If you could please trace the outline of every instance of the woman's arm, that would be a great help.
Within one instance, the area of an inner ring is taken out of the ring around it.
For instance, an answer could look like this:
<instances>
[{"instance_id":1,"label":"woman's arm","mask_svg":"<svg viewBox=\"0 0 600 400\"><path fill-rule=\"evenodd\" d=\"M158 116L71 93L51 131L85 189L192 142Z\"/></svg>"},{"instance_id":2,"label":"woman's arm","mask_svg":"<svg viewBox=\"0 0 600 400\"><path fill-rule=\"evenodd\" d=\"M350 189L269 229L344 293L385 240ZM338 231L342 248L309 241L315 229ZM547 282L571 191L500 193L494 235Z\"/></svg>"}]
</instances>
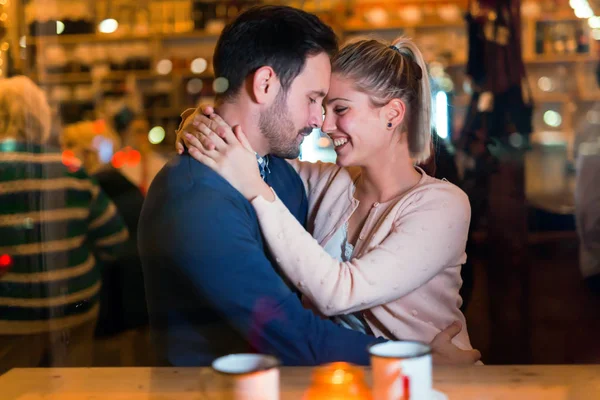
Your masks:
<instances>
[{"instance_id":1,"label":"woman's arm","mask_svg":"<svg viewBox=\"0 0 600 400\"><path fill-rule=\"evenodd\" d=\"M340 262L330 256L302 227L279 200L269 202L258 196L252 203L257 212L263 234L280 267L298 289L304 293L324 315L345 314L387 303L402 297L423 285L447 267L462 264L470 217L470 209L467 197L457 188L449 183L439 188L431 189L394 221L394 229L382 243L360 257L347 262Z\"/></svg>"}]
</instances>

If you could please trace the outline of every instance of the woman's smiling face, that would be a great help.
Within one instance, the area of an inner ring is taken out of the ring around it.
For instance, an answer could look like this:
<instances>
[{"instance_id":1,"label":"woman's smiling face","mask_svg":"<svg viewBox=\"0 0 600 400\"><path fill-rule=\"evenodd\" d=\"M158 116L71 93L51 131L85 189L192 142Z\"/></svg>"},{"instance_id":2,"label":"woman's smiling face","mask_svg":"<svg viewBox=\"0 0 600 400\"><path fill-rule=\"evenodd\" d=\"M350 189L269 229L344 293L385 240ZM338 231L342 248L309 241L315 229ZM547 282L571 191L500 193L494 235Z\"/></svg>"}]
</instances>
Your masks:
<instances>
[{"instance_id":1,"label":"woman's smiling face","mask_svg":"<svg viewBox=\"0 0 600 400\"><path fill-rule=\"evenodd\" d=\"M325 118L321 129L332 139L337 156L336 162L340 166L364 166L367 161L382 154L390 146L393 132L387 129L387 124L382 113L382 108L374 105L369 95L356 89L353 81L334 72L331 78L330 88L324 103L325 111Z\"/></svg>"}]
</instances>

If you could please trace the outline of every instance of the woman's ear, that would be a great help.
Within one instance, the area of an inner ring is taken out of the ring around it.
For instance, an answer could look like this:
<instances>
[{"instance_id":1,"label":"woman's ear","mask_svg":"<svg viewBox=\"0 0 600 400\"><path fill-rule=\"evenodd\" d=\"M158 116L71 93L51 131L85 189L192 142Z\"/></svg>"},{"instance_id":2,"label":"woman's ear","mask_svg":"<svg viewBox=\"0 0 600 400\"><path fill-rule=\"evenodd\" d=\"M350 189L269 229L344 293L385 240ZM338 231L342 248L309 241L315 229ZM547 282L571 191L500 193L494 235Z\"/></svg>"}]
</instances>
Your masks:
<instances>
[{"instance_id":1,"label":"woman's ear","mask_svg":"<svg viewBox=\"0 0 600 400\"><path fill-rule=\"evenodd\" d=\"M393 131L399 126L403 123L405 115L406 109L405 103L399 99L392 99L382 108L381 115L382 120L388 130Z\"/></svg>"},{"instance_id":2,"label":"woman's ear","mask_svg":"<svg viewBox=\"0 0 600 400\"><path fill-rule=\"evenodd\" d=\"M268 66L263 66L257 70L253 75L252 82L252 96L258 104L269 104L273 102L277 95L280 89L280 82L274 70Z\"/></svg>"}]
</instances>

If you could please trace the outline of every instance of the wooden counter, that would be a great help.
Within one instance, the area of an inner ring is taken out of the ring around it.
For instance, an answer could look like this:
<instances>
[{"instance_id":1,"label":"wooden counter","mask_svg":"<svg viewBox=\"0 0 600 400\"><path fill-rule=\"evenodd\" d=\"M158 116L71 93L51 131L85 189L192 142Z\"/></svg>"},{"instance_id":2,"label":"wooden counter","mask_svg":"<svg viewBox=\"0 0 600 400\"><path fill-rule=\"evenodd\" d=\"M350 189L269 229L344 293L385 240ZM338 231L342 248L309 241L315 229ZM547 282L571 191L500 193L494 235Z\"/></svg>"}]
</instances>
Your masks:
<instances>
[{"instance_id":1,"label":"wooden counter","mask_svg":"<svg viewBox=\"0 0 600 400\"><path fill-rule=\"evenodd\" d=\"M72 369L15 369L0 377L0 399L5 400L179 400L199 400L216 398L209 387L214 382L210 368L76 368ZM524 399L531 400L600 399L600 365L578 366L484 366L462 367L434 367L434 387L452 399L471 400ZM286 367L281 369L281 400L300 399L310 380L311 369ZM369 370L367 374L370 382Z\"/></svg>"}]
</instances>

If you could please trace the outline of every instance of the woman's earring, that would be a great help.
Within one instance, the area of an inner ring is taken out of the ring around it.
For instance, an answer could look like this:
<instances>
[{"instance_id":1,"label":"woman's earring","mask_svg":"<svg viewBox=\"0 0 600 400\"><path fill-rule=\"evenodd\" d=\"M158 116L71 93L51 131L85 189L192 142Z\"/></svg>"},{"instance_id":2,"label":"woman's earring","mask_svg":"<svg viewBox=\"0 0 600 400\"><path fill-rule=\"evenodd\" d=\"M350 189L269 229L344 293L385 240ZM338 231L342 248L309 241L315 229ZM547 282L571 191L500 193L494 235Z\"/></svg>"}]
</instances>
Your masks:
<instances>
[{"instance_id":1,"label":"woman's earring","mask_svg":"<svg viewBox=\"0 0 600 400\"><path fill-rule=\"evenodd\" d=\"M390 122L388 122L387 126L388 128L392 128L392 123Z\"/></svg>"}]
</instances>

